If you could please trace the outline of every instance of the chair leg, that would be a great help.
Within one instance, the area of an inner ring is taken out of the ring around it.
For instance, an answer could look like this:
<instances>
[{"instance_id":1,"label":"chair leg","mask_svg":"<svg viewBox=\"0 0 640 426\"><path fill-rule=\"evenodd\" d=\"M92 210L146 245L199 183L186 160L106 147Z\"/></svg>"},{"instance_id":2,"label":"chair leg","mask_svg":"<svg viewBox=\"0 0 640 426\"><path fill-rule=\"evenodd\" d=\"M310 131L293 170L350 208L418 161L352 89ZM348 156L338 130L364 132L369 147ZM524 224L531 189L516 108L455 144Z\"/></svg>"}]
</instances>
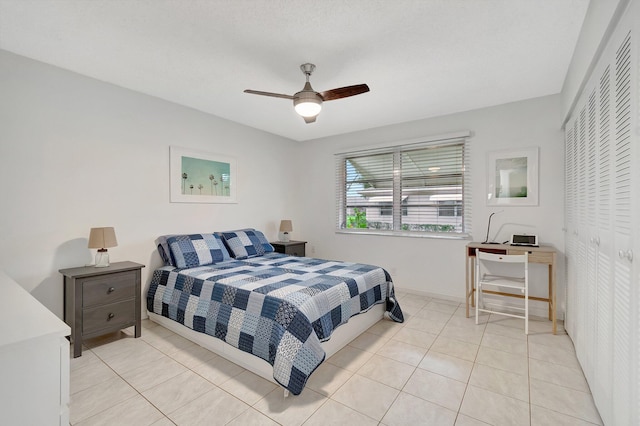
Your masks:
<instances>
[{"instance_id":1,"label":"chair leg","mask_svg":"<svg viewBox=\"0 0 640 426\"><path fill-rule=\"evenodd\" d=\"M478 325L479 323L478 319L479 311L479 295L481 292L481 286L478 282L476 285L475 294L475 324Z\"/></svg>"},{"instance_id":2,"label":"chair leg","mask_svg":"<svg viewBox=\"0 0 640 426\"><path fill-rule=\"evenodd\" d=\"M525 286L525 335L528 335L528 330L529 312L529 305L528 290L528 286Z\"/></svg>"}]
</instances>

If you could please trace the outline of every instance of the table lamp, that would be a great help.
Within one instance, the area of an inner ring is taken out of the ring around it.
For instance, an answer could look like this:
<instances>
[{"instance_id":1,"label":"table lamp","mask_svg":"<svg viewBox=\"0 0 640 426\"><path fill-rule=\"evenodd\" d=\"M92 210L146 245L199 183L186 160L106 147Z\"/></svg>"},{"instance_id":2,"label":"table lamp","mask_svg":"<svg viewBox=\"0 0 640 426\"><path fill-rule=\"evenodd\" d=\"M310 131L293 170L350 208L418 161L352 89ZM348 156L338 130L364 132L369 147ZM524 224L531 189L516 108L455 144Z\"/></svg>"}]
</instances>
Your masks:
<instances>
[{"instance_id":1,"label":"table lamp","mask_svg":"<svg viewBox=\"0 0 640 426\"><path fill-rule=\"evenodd\" d=\"M290 220L281 220L280 225L279 231L282 233L282 237L281 237L283 242L289 242L290 240L289 232L292 232L293 228L292 227L292 221Z\"/></svg>"},{"instance_id":2,"label":"table lamp","mask_svg":"<svg viewBox=\"0 0 640 426\"><path fill-rule=\"evenodd\" d=\"M88 246L91 249L98 249L95 258L95 267L105 267L109 266L109 257L107 249L108 248L117 246L117 242L114 229L113 227L102 227L98 228L91 228Z\"/></svg>"}]
</instances>

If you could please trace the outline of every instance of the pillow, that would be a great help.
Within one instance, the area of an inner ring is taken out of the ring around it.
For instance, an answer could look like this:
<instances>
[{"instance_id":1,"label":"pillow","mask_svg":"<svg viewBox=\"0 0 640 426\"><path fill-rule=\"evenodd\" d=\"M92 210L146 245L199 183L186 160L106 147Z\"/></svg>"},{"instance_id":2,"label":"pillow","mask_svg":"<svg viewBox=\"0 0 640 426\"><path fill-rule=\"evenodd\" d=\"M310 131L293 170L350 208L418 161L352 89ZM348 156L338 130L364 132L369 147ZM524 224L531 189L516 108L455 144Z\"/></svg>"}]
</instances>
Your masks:
<instances>
[{"instance_id":1,"label":"pillow","mask_svg":"<svg viewBox=\"0 0 640 426\"><path fill-rule=\"evenodd\" d=\"M210 234L192 234L190 235L177 235L168 237L167 242L174 265L179 268L188 268L212 264L230 259L229 255L221 239L218 235Z\"/></svg>"},{"instance_id":2,"label":"pillow","mask_svg":"<svg viewBox=\"0 0 640 426\"><path fill-rule=\"evenodd\" d=\"M261 256L268 252L273 252L274 248L268 241L262 232L255 230L246 230L242 231L223 232L221 233L229 249L232 256L239 260L254 257Z\"/></svg>"},{"instance_id":3,"label":"pillow","mask_svg":"<svg viewBox=\"0 0 640 426\"><path fill-rule=\"evenodd\" d=\"M220 232L218 231L213 233L216 235L220 237L224 244L231 257L234 257L233 251L232 251L223 235L225 233L229 234L230 233L236 233L242 231L253 231L256 229L254 228L240 228L242 229L229 230Z\"/></svg>"},{"instance_id":4,"label":"pillow","mask_svg":"<svg viewBox=\"0 0 640 426\"><path fill-rule=\"evenodd\" d=\"M157 238L155 241L156 246L161 258L163 261L165 266L176 266L171 256L169 246L167 242L168 238L175 235L165 235Z\"/></svg>"}]
</instances>

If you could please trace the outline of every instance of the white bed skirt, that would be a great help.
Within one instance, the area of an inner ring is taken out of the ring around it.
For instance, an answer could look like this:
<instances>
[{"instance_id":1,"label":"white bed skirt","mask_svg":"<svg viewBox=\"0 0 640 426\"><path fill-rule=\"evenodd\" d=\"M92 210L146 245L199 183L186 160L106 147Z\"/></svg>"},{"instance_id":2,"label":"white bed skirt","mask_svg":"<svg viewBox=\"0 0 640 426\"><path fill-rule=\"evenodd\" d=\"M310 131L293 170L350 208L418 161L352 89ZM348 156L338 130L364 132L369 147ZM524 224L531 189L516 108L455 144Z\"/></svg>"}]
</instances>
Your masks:
<instances>
[{"instance_id":1,"label":"white bed skirt","mask_svg":"<svg viewBox=\"0 0 640 426\"><path fill-rule=\"evenodd\" d=\"M221 340L207 334L195 331L175 321L152 312L148 312L149 319L178 334L211 351L244 368L272 382L276 383L273 377L273 367L266 361L256 356L240 350ZM348 322L335 329L328 341L322 343L327 359L344 347L350 342L384 317L385 304L381 303L373 306L369 311L351 317Z\"/></svg>"}]
</instances>

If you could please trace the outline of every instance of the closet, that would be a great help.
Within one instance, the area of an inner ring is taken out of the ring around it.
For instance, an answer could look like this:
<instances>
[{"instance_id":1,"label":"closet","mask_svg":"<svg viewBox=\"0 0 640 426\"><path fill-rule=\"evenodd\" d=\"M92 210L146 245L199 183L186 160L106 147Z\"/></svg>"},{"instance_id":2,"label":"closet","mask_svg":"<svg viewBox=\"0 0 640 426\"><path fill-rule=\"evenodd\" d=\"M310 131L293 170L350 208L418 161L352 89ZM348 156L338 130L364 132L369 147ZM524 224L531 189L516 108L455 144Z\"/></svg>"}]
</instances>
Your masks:
<instances>
[{"instance_id":1,"label":"closet","mask_svg":"<svg viewBox=\"0 0 640 426\"><path fill-rule=\"evenodd\" d=\"M632 1L617 26L582 92L565 127L565 209L567 292L565 327L574 344L578 358L590 387L597 407L605 425L640 425L640 314L640 167L639 86L640 72L638 60L640 31L637 3Z\"/></svg>"}]
</instances>

